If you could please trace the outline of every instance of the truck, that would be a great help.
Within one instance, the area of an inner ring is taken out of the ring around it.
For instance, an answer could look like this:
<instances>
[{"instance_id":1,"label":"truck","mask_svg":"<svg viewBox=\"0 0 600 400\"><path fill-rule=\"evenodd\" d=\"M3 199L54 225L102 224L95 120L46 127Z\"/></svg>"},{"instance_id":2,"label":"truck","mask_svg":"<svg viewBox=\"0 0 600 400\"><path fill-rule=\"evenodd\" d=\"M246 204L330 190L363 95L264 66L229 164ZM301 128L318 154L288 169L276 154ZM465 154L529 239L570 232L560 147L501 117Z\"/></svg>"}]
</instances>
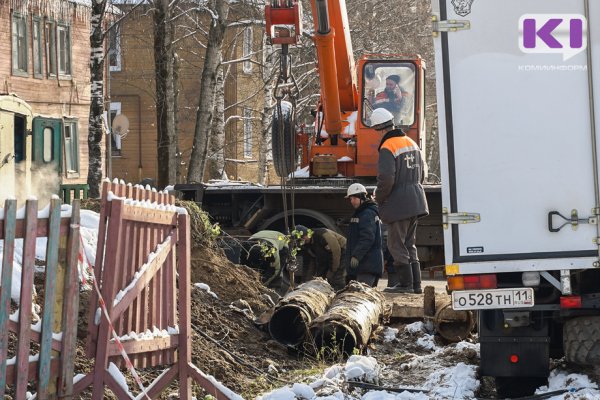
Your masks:
<instances>
[{"instance_id":1,"label":"truck","mask_svg":"<svg viewBox=\"0 0 600 400\"><path fill-rule=\"evenodd\" d=\"M426 63L419 56L377 55L365 55L355 62L353 54L346 8L344 0L312 0L311 5L314 27L312 35L317 52L320 87L320 99L314 111L316 125L311 129L297 129L293 97L294 81L289 71L288 46L296 44L303 30L300 3L294 0L269 1L266 7L266 32L271 44L281 46L280 74L273 96L278 100L273 114L272 135L272 151L275 170L282 179L280 185L268 185L219 183L209 184L180 184L175 186L183 199L196 201L225 231L242 235L265 229L287 231L294 224L302 224L312 228L325 227L340 232L344 231L353 209L344 197L348 186L357 182L364 184L371 193L376 185L378 147L382 133L370 128L370 115L375 108L384 107L394 114L396 126L403 128L424 152L427 147L424 97ZM426 184L425 189L431 214L420 222L417 243L422 266L443 265L441 193L439 184ZM382 102L381 95L386 87L386 81L397 85L398 103ZM300 177L299 170L305 173Z\"/></svg>"},{"instance_id":2,"label":"truck","mask_svg":"<svg viewBox=\"0 0 600 400\"><path fill-rule=\"evenodd\" d=\"M475 310L480 347L480 375L495 377L499 397L528 395L545 383L550 371L550 357L565 357L568 362L585 365L599 365L600 358L600 205L597 126L600 115L600 104L595 96L600 92L600 3L591 1L559 0L509 0L501 2L462 0L432 0L432 6L440 137L440 160L442 175L442 202L447 283L455 310Z\"/></svg>"}]
</instances>

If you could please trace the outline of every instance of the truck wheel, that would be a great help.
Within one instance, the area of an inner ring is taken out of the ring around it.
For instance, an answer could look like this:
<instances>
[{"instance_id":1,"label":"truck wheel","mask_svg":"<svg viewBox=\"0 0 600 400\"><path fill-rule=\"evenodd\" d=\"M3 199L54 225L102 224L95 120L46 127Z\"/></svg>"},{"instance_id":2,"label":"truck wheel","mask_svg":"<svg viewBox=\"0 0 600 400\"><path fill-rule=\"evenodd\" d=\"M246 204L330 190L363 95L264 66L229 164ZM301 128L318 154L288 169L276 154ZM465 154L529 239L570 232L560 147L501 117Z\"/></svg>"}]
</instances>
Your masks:
<instances>
[{"instance_id":1,"label":"truck wheel","mask_svg":"<svg viewBox=\"0 0 600 400\"><path fill-rule=\"evenodd\" d=\"M292 104L286 101L281 101L281 119L276 106L273 112L272 125L272 144L273 162L276 172L279 177L286 177L295 170L295 142L294 138L295 132Z\"/></svg>"},{"instance_id":2,"label":"truck wheel","mask_svg":"<svg viewBox=\"0 0 600 400\"><path fill-rule=\"evenodd\" d=\"M547 385L547 378L537 377L495 377L497 397L500 398L510 398L530 396L534 394L536 389L541 386Z\"/></svg>"},{"instance_id":3,"label":"truck wheel","mask_svg":"<svg viewBox=\"0 0 600 400\"><path fill-rule=\"evenodd\" d=\"M563 330L563 344L566 359L570 362L581 365L600 365L600 316L590 316L574 318L565 322Z\"/></svg>"}]
</instances>

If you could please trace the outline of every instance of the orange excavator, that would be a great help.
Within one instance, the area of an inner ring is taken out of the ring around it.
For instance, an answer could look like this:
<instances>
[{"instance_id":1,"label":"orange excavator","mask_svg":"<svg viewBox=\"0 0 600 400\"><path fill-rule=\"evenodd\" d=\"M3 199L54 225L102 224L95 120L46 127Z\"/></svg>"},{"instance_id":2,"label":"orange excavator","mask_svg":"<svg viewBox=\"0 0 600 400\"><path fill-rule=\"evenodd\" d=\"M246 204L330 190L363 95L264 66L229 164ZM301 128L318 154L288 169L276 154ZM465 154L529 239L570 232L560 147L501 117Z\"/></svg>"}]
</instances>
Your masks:
<instances>
[{"instance_id":1,"label":"orange excavator","mask_svg":"<svg viewBox=\"0 0 600 400\"><path fill-rule=\"evenodd\" d=\"M302 32L300 3L295 0L273 0L266 7L266 33L272 45L282 45L281 69L274 96L278 101L274 116L273 131L273 152L275 167L279 176L286 176L293 172L295 162L289 158L294 154L287 149L291 142L302 155L301 167L309 166L310 177L329 176L355 177L370 183L370 179L377 175L378 147L382 134L369 127L372 110L382 107L394 114L396 126L402 127L412 139L425 149L424 90L425 62L418 56L366 55L359 59L357 71L352 49L345 0L310 0L315 29L312 37L316 46L318 61L317 69L320 81L320 99L316 110L315 135L309 139L304 133L297 134L294 125L293 102L281 102L286 98L291 98L295 95L293 78L290 73L288 46L296 44Z\"/></svg>"}]
</instances>

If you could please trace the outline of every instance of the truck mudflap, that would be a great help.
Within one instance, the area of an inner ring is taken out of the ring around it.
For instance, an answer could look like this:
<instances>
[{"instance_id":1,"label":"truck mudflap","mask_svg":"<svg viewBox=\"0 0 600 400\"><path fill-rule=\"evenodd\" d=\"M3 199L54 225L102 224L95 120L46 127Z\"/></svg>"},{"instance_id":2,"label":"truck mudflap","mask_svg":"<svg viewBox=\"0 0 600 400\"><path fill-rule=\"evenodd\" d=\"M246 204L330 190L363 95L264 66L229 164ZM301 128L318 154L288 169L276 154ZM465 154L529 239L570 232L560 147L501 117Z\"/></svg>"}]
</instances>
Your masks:
<instances>
[{"instance_id":1,"label":"truck mudflap","mask_svg":"<svg viewBox=\"0 0 600 400\"><path fill-rule=\"evenodd\" d=\"M531 325L510 327L506 324L503 310L480 310L479 315L479 332L481 367L480 373L484 376L505 377L535 377L546 378L549 373L550 348L549 323L549 318L543 318L543 312L532 312L530 316Z\"/></svg>"}]
</instances>

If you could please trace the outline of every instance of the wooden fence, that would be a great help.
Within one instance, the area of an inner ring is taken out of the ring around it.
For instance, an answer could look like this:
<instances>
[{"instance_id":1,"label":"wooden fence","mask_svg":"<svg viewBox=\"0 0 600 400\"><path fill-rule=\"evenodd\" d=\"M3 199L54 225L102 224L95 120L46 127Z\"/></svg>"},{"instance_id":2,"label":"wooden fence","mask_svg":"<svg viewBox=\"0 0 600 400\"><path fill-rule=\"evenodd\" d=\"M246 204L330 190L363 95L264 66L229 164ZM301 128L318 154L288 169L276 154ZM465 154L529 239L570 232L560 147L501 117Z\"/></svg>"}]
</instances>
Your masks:
<instances>
[{"instance_id":1,"label":"wooden fence","mask_svg":"<svg viewBox=\"0 0 600 400\"><path fill-rule=\"evenodd\" d=\"M226 389L214 384L191 364L190 222L188 214L175 210L173 197L167 194L104 181L102 191L98 243L94 273L101 299L94 293L90 301L87 353L95 359L94 370L76 383L74 391L78 393L93 384L93 399L103 399L105 384L119 399L127 399L131 397L109 371L109 363L127 367L137 381L144 398L156 398L174 379L179 378L180 399L191 399L191 379L195 380L209 393L219 399L227 399ZM165 366L166 370L145 389L135 372L135 368ZM144 341L134 339L145 333Z\"/></svg>"},{"instance_id":2,"label":"wooden fence","mask_svg":"<svg viewBox=\"0 0 600 400\"><path fill-rule=\"evenodd\" d=\"M74 200L70 217L61 217L61 201L54 197L50 203L49 216L39 215L37 200L27 200L24 217L17 215L17 200L6 200L0 224L0 238L3 242L2 273L0 292L0 399L8 391L16 399L25 399L29 382L35 382L38 400L57 395L61 398L71 398L73 391L73 373L75 354L79 290L77 265L79 246L79 202ZM36 246L37 238L47 238L43 304L41 326L41 331L36 328L41 324L32 325L32 315ZM15 247L17 239L23 239L22 266L19 312L11 314L11 294L13 283L13 263L15 256ZM8 359L9 331L16 335L16 354L14 358ZM39 354L30 355L31 341L39 343ZM52 335L62 331L62 335Z\"/></svg>"}]
</instances>

